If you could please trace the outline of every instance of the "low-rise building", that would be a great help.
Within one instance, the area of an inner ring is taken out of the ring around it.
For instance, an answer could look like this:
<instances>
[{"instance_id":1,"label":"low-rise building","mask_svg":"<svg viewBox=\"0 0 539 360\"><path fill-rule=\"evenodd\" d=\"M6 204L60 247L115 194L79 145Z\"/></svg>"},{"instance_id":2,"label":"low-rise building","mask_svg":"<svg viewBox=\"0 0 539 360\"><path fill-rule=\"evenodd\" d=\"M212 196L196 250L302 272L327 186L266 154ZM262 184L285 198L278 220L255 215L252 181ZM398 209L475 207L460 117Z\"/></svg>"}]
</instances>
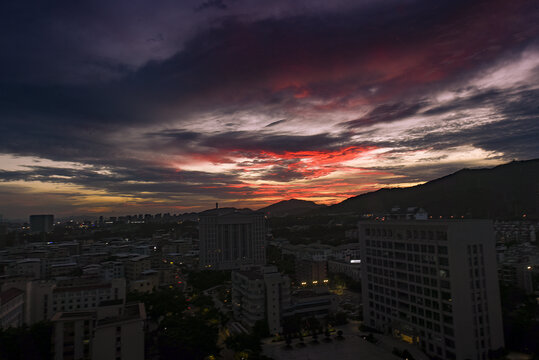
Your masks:
<instances>
[{"instance_id":1,"label":"low-rise building","mask_svg":"<svg viewBox=\"0 0 539 360\"><path fill-rule=\"evenodd\" d=\"M18 260L14 263L12 263L8 271L8 274L13 275L23 276L25 275L30 276L35 279L40 279L42 276L42 268L41 259L37 258L27 258Z\"/></svg>"},{"instance_id":2,"label":"low-rise building","mask_svg":"<svg viewBox=\"0 0 539 360\"><path fill-rule=\"evenodd\" d=\"M283 317L298 316L301 318L309 318L313 317L318 318L323 318L336 311L337 307L337 298L335 294L330 293L326 287L318 287L299 290L291 294L291 303L284 313Z\"/></svg>"},{"instance_id":3,"label":"low-rise building","mask_svg":"<svg viewBox=\"0 0 539 360\"><path fill-rule=\"evenodd\" d=\"M114 279L110 281L104 281L98 278L82 279L84 278L75 278L62 281L31 281L26 284L27 302L26 300L25 322L30 325L40 321L51 319L54 314L58 312L78 312L95 309L101 303L105 301L118 300L125 302L126 294L126 284L125 279Z\"/></svg>"},{"instance_id":4,"label":"low-rise building","mask_svg":"<svg viewBox=\"0 0 539 360\"><path fill-rule=\"evenodd\" d=\"M498 276L500 280L504 285L509 286L515 286L523 290L528 294L532 294L534 292L533 275L533 266L529 264L511 263L506 263L498 268Z\"/></svg>"},{"instance_id":5,"label":"low-rise building","mask_svg":"<svg viewBox=\"0 0 539 360\"><path fill-rule=\"evenodd\" d=\"M342 274L347 276L356 281L361 281L361 264L359 259L354 262L347 262L332 260L327 261L328 267L328 273L332 274Z\"/></svg>"},{"instance_id":6,"label":"low-rise building","mask_svg":"<svg viewBox=\"0 0 539 360\"><path fill-rule=\"evenodd\" d=\"M151 269L151 260L150 256L144 255L139 255L132 257L128 258L124 263L125 273L126 278L130 281L139 280L141 277L143 272Z\"/></svg>"},{"instance_id":7,"label":"low-rise building","mask_svg":"<svg viewBox=\"0 0 539 360\"><path fill-rule=\"evenodd\" d=\"M327 261L317 261L306 259L297 259L295 262L295 274L296 280L298 284L309 284L318 285L324 284L324 281L328 279Z\"/></svg>"},{"instance_id":8,"label":"low-rise building","mask_svg":"<svg viewBox=\"0 0 539 360\"><path fill-rule=\"evenodd\" d=\"M129 281L128 288L130 292L135 291L143 293L152 293L155 289L159 287L159 272L155 270L145 270L141 275L138 280Z\"/></svg>"}]
</instances>

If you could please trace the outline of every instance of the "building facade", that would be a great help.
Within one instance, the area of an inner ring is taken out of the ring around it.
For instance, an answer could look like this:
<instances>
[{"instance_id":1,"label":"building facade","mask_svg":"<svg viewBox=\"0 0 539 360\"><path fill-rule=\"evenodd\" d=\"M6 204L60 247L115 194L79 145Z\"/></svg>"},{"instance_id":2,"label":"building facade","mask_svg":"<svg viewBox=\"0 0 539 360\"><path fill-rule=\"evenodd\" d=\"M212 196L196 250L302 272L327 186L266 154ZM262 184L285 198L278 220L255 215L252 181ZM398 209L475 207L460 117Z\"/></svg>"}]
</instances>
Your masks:
<instances>
[{"instance_id":1,"label":"building facade","mask_svg":"<svg viewBox=\"0 0 539 360\"><path fill-rule=\"evenodd\" d=\"M75 279L68 281L31 281L26 284L26 308L25 321L29 326L40 321L51 319L54 314L58 312L81 312L93 310L101 303L105 301L118 300L125 302L126 294L126 283L125 279L113 279L110 281L102 281L98 279Z\"/></svg>"},{"instance_id":2,"label":"building facade","mask_svg":"<svg viewBox=\"0 0 539 360\"><path fill-rule=\"evenodd\" d=\"M316 261L305 259L296 259L295 264L295 274L296 280L298 284L324 284L324 280L327 284L328 276L327 265L327 261Z\"/></svg>"},{"instance_id":3,"label":"building facade","mask_svg":"<svg viewBox=\"0 0 539 360\"><path fill-rule=\"evenodd\" d=\"M275 266L265 266L267 267L245 269L232 272L232 307L234 317L243 324L249 327L253 327L257 321L267 320L269 333L278 333L282 331L281 319L285 311L290 305L290 281L288 276L280 274Z\"/></svg>"},{"instance_id":4,"label":"building facade","mask_svg":"<svg viewBox=\"0 0 539 360\"><path fill-rule=\"evenodd\" d=\"M237 269L245 265L265 265L266 259L265 250L266 246L265 235L265 218L263 212L257 212L247 209L219 208L202 212L200 216L199 228L200 248L199 265L200 269L212 269L216 270Z\"/></svg>"},{"instance_id":5,"label":"building facade","mask_svg":"<svg viewBox=\"0 0 539 360\"><path fill-rule=\"evenodd\" d=\"M51 320L53 324L52 347L54 360L83 359L106 359L129 360L144 360L144 329L146 317L144 304L140 303L127 304L117 303L98 307L94 311L71 312L58 312Z\"/></svg>"},{"instance_id":6,"label":"building facade","mask_svg":"<svg viewBox=\"0 0 539 360\"><path fill-rule=\"evenodd\" d=\"M19 327L23 324L24 308L24 293L22 290L15 288L11 288L0 292L0 329L6 329L10 327Z\"/></svg>"},{"instance_id":7,"label":"building facade","mask_svg":"<svg viewBox=\"0 0 539 360\"><path fill-rule=\"evenodd\" d=\"M359 223L359 239L362 257L362 273L364 324L416 344L430 356L445 359L487 359L489 350L496 350L504 346L501 310L492 222L487 220L423 221L367 221Z\"/></svg>"}]
</instances>

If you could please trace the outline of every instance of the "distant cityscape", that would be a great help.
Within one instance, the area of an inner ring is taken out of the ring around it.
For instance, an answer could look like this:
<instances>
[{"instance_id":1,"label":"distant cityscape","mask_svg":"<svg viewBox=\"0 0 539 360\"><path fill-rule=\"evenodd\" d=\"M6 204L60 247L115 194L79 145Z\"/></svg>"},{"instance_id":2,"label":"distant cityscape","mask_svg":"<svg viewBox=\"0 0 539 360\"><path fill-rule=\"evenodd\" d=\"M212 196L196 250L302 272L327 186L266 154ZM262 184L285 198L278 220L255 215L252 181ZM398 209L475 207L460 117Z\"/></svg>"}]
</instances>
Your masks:
<instances>
[{"instance_id":1,"label":"distant cityscape","mask_svg":"<svg viewBox=\"0 0 539 360\"><path fill-rule=\"evenodd\" d=\"M401 208L396 206L381 214L315 216L311 215L270 216L269 212L221 207L197 213L130 215L83 221L55 221L53 214L32 214L26 224L2 223L0 227L1 342L18 330L31 339L28 352L43 353L42 358L67 359L165 359L173 351L183 358L236 358L244 352L252 358L285 359L339 342L344 356L358 351L390 358L405 357L419 359L488 359L501 357L512 351L531 351L535 344L508 332L516 323L513 305L521 312L530 307L528 336L537 336L537 308L526 302L537 297L539 288L539 251L536 232L539 228L539 222L528 219L515 220L433 219L426 210L418 207ZM178 329L188 324L202 328L213 347L199 347ZM48 335L35 339L38 329Z\"/></svg>"}]
</instances>

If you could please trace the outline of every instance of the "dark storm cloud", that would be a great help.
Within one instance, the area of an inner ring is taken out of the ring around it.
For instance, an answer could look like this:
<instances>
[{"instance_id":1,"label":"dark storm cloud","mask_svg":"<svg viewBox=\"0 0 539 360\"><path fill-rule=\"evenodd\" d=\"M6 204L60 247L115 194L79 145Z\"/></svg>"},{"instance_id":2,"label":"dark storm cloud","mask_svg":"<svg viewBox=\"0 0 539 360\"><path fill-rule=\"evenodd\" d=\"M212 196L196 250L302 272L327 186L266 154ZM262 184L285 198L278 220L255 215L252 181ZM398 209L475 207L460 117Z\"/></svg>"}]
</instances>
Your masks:
<instances>
[{"instance_id":1,"label":"dark storm cloud","mask_svg":"<svg viewBox=\"0 0 539 360\"><path fill-rule=\"evenodd\" d=\"M345 139L325 134L320 134L307 136L293 135L282 135L254 133L243 131L229 132L221 134L209 136L200 142L201 145L218 149L236 149L246 151L266 151L280 153L286 151L294 152L299 151L319 150L319 151L332 149L342 144Z\"/></svg>"},{"instance_id":2,"label":"dark storm cloud","mask_svg":"<svg viewBox=\"0 0 539 360\"><path fill-rule=\"evenodd\" d=\"M377 107L361 118L342 123L347 127L352 129L356 128L365 127L378 123L388 123L400 120L415 114L422 108L422 105L418 103L414 104L397 103L395 104L384 104Z\"/></svg>"},{"instance_id":3,"label":"dark storm cloud","mask_svg":"<svg viewBox=\"0 0 539 360\"><path fill-rule=\"evenodd\" d=\"M36 181L54 183L60 183L80 185L88 189L101 190L105 189L112 194L129 194L134 193L138 196L145 196L149 197L178 195L187 193L192 194L207 194L222 191L223 187L237 182L233 176L224 174L219 175L194 171L179 171L158 167L151 167L140 163L136 169L118 168L105 172L101 169L94 169L90 168L82 169L61 168L38 166L28 166L28 170L6 171L0 169L0 182L21 181Z\"/></svg>"},{"instance_id":4,"label":"dark storm cloud","mask_svg":"<svg viewBox=\"0 0 539 360\"><path fill-rule=\"evenodd\" d=\"M196 6L196 11L200 11L208 9L215 8L221 10L226 10L228 7L224 0L208 0L200 4L197 8Z\"/></svg>"},{"instance_id":5,"label":"dark storm cloud","mask_svg":"<svg viewBox=\"0 0 539 360\"><path fill-rule=\"evenodd\" d=\"M25 156L35 156L58 161L77 161L87 163L105 162L111 160L122 151L114 145L103 139L102 129L96 129L90 125L78 124L71 126L59 126L55 124L51 124L45 119L37 118L2 118L2 131L0 131L0 153L14 154Z\"/></svg>"},{"instance_id":6,"label":"dark storm cloud","mask_svg":"<svg viewBox=\"0 0 539 360\"><path fill-rule=\"evenodd\" d=\"M218 108L231 103L241 107L247 103L263 101L276 91L283 91L295 86L305 86L313 96L334 97L338 89L346 91L367 91L370 86L380 86L380 94L390 94L406 85L409 92L416 81L412 76L416 70L419 79L443 69L443 76L450 75L464 65L478 64L502 51L493 45L511 41L522 32L511 17L505 21L505 33L489 34L488 47L481 47L488 33L479 31L492 25L483 20L474 26L475 33L467 34L472 15L467 15L460 30L457 25L448 30L447 25L460 12L485 10L479 5L472 6L457 2L436 2L414 7L403 5L395 13L373 7L369 11L330 14L323 17L301 16L245 22L238 18L223 20L220 26L203 31L187 42L182 51L164 61L154 61L136 70L117 61L86 59L86 63L102 62L100 66L122 75L118 80L101 84L32 85L26 82L22 85L4 84L7 90L3 94L5 111L43 114L52 118L70 117L70 121L82 122L137 123L148 121L163 109L186 111L211 106ZM53 59L39 60L30 55L38 50L24 47L17 53L17 59L5 60L0 68L7 73L2 79L13 79L14 70L22 66L18 57L31 58L32 64L27 64L23 72L33 74L63 58L62 53L71 55L73 48L58 49ZM386 75L383 68L364 73L349 68L356 61L359 66L378 61L382 67L388 56L418 56L428 62L406 72ZM457 58L452 54L466 44L465 51L472 45L475 51ZM452 36L453 42L443 41L438 37L448 31ZM343 70L352 73L352 78L331 75ZM37 31L43 25L30 23L28 32ZM496 1L489 9L492 13L502 6ZM24 35L17 35L18 40L25 44ZM104 11L97 6L92 13Z\"/></svg>"},{"instance_id":7,"label":"dark storm cloud","mask_svg":"<svg viewBox=\"0 0 539 360\"><path fill-rule=\"evenodd\" d=\"M286 122L286 119L282 119L282 120L275 121L265 126L265 128L272 127L283 123Z\"/></svg>"},{"instance_id":8,"label":"dark storm cloud","mask_svg":"<svg viewBox=\"0 0 539 360\"><path fill-rule=\"evenodd\" d=\"M214 134L202 133L180 130L166 130L162 132L148 134L162 139L158 143L151 145L163 149L178 149L180 152L187 151L195 152L210 149L230 151L241 151L268 152L281 153L287 151L291 152L316 150L321 151L334 149L342 146L348 143L349 139L343 136L338 136L326 134L308 135L280 135L261 132L235 131Z\"/></svg>"}]
</instances>

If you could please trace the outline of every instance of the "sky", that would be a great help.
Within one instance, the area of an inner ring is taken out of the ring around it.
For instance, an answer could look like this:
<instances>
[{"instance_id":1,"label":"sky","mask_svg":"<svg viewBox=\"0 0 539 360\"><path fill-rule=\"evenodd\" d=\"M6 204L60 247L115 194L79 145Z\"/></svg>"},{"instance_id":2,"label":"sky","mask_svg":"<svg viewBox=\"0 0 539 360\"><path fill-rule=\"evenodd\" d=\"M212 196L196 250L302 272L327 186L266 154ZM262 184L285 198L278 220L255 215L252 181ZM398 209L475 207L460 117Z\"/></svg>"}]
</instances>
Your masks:
<instances>
[{"instance_id":1,"label":"sky","mask_svg":"<svg viewBox=\"0 0 539 360\"><path fill-rule=\"evenodd\" d=\"M420 184L465 168L491 167L514 160L539 158L539 7L536 1L506 0L473 1L299 0L203 0L31 1L21 0L0 2L0 213L6 218L27 218L28 214L51 213L57 216L193 212L213 207L216 201L225 206L258 208L284 199L297 198L328 204L383 187L402 187Z\"/></svg>"}]
</instances>

